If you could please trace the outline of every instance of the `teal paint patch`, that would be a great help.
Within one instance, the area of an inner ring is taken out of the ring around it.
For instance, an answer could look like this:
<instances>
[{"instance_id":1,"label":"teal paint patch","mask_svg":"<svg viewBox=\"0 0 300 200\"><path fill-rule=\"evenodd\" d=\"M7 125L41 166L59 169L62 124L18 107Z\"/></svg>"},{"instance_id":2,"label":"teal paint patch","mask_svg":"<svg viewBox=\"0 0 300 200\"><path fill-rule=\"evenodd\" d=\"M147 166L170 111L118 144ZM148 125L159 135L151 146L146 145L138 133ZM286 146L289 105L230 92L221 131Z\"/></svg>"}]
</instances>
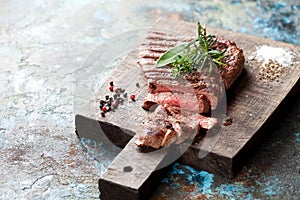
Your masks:
<instances>
[{"instance_id":1,"label":"teal paint patch","mask_svg":"<svg viewBox=\"0 0 300 200\"><path fill-rule=\"evenodd\" d=\"M172 182L171 187L177 189L181 188L181 187L179 183L173 183Z\"/></svg>"},{"instance_id":2,"label":"teal paint patch","mask_svg":"<svg viewBox=\"0 0 300 200\"><path fill-rule=\"evenodd\" d=\"M263 195L264 194L268 196L273 196L279 193L282 189L281 183L280 182L278 178L276 177L272 177L273 180L272 181L268 181L265 183L265 187L262 188Z\"/></svg>"},{"instance_id":3,"label":"teal paint patch","mask_svg":"<svg viewBox=\"0 0 300 200\"><path fill-rule=\"evenodd\" d=\"M300 132L296 132L295 135L296 139L295 137L295 142L299 142L300 144Z\"/></svg>"},{"instance_id":4,"label":"teal paint patch","mask_svg":"<svg viewBox=\"0 0 300 200\"><path fill-rule=\"evenodd\" d=\"M182 175L186 173L181 169L177 167L179 167L179 163L174 163L171 170L167 173L173 175Z\"/></svg>"},{"instance_id":5,"label":"teal paint patch","mask_svg":"<svg viewBox=\"0 0 300 200\"><path fill-rule=\"evenodd\" d=\"M231 182L231 181L223 183L219 183L219 179L215 180L214 175L202 170L197 170L189 166L183 165L178 163L174 163L172 167L168 174L162 181L162 183L165 183L170 189L174 190L173 192L181 196L181 199L188 199L191 197L195 197L213 199L217 197L223 199L237 199L250 200L255 199L258 197L270 198L282 193L283 188L281 182L277 176L266 176L265 174L261 174L259 178L257 175L249 175L250 182L246 181L237 181Z\"/></svg>"},{"instance_id":6,"label":"teal paint patch","mask_svg":"<svg viewBox=\"0 0 300 200\"><path fill-rule=\"evenodd\" d=\"M282 189L282 184L278 177L274 176L270 176L272 177L269 177L269 181L268 181L264 183L264 187L262 189L262 193L270 197L281 193Z\"/></svg>"},{"instance_id":7,"label":"teal paint patch","mask_svg":"<svg viewBox=\"0 0 300 200\"><path fill-rule=\"evenodd\" d=\"M205 194L209 197L212 192L212 191L211 187L214 181L214 175L207 172L206 171L196 170L193 168L189 166L185 166L185 170L186 168L190 173L187 174L187 179L190 184L195 184L197 193Z\"/></svg>"},{"instance_id":8,"label":"teal paint patch","mask_svg":"<svg viewBox=\"0 0 300 200\"><path fill-rule=\"evenodd\" d=\"M222 197L226 197L226 199L237 199L243 197L243 199L247 199L248 200L253 199L253 197L251 194L251 193L248 188L246 188L244 184L240 183L235 183L233 184L222 184L216 188L216 192L220 194Z\"/></svg>"},{"instance_id":9,"label":"teal paint patch","mask_svg":"<svg viewBox=\"0 0 300 200\"><path fill-rule=\"evenodd\" d=\"M211 188L214 181L214 175L204 171L198 170L195 169L189 166L183 165L178 164L180 163L174 163L171 170L168 172L168 176L163 179L161 183L166 183L170 184L171 187L176 189L180 188L180 184L177 184L178 179L174 179L169 175L183 175L186 183L186 185L193 185L195 189L193 192L189 192L191 196L196 196L200 194L204 194L208 197L210 197L212 193L212 189Z\"/></svg>"},{"instance_id":10,"label":"teal paint patch","mask_svg":"<svg viewBox=\"0 0 300 200\"><path fill-rule=\"evenodd\" d=\"M265 195L270 196L276 195L276 192L274 191L275 187L271 185L272 186L268 186L262 189L262 191Z\"/></svg>"},{"instance_id":11,"label":"teal paint patch","mask_svg":"<svg viewBox=\"0 0 300 200\"><path fill-rule=\"evenodd\" d=\"M161 183L169 183L170 181L170 179L166 177L162 179Z\"/></svg>"}]
</instances>

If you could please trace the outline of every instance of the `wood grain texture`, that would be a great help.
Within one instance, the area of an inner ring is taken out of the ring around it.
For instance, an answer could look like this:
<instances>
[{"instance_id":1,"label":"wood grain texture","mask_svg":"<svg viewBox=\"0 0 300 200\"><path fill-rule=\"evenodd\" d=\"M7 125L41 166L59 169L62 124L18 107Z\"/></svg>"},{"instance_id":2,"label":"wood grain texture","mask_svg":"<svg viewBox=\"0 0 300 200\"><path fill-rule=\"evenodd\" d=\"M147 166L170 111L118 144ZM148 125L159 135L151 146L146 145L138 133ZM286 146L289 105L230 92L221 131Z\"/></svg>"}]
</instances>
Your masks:
<instances>
[{"instance_id":1,"label":"wood grain texture","mask_svg":"<svg viewBox=\"0 0 300 200\"><path fill-rule=\"evenodd\" d=\"M231 177L236 174L254 151L257 145L262 142L264 137L270 133L268 129L274 117L275 111L291 90L296 84L300 76L300 47L276 41L260 38L245 34L232 32L214 28L208 28L207 32L235 41L239 47L243 49L244 53L246 59L245 68L240 77L227 93L227 117L232 119L233 123L229 126L221 126L218 140L204 158L199 158L199 152L203 150L203 146L209 146L209 144L192 144L185 153L181 156L180 161L191 166L224 176ZM105 118L101 117L99 111L97 120L102 124L109 124L120 128L119 130L132 136L140 131L140 125L147 116L147 114L140 106L147 92L147 83L139 67L136 63L137 59L137 51L133 51L126 57L122 61L113 74L107 81L99 91L106 91L109 81L113 80L117 86L123 87L130 93L134 93L137 97L137 101L133 102L126 100L123 105L114 111L107 114ZM107 194L108 189L113 189L119 192L118 195L123 195L127 194L129 198L140 199L140 191L148 190L151 186L143 187L146 185L156 184L158 182L149 183L153 174L146 173L142 174L127 173L123 171L124 167L129 163L134 169L138 168L142 169L147 166L149 170L155 170L167 153L155 157L151 157L139 151L133 143L136 138L133 138L124 149L107 170L100 180L100 190L105 200L112 194ZM250 55L257 50L256 48L263 45L284 48L294 52L297 56L294 58L293 65L285 68L284 72L275 81L261 80L258 74L261 64L254 60L247 60ZM156 28L175 30L183 35L192 36L196 36L197 27L195 23L190 23L182 21L172 21L169 19L159 19L155 25ZM103 96L106 94L99 92L98 97ZM136 87L137 81L141 87Z\"/></svg>"},{"instance_id":2,"label":"wood grain texture","mask_svg":"<svg viewBox=\"0 0 300 200\"><path fill-rule=\"evenodd\" d=\"M134 137L126 146L118 156L114 160L103 175L99 180L100 198L103 199L114 199L118 200L129 199L148 199L151 195L151 194L159 184L161 180L162 174L166 171L167 167L159 168L160 164L164 163L169 154L177 150L166 148L162 149L156 152L142 152L140 148L135 145L134 142L138 137Z\"/></svg>"}]
</instances>

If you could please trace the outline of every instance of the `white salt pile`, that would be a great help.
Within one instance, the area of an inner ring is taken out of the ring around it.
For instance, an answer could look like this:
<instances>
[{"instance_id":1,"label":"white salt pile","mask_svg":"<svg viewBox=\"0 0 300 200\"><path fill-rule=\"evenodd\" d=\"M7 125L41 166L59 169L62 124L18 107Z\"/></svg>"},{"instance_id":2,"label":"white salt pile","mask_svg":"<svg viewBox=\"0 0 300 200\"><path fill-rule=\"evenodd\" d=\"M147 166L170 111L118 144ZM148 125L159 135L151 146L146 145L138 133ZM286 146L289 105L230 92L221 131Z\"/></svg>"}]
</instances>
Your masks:
<instances>
[{"instance_id":1,"label":"white salt pile","mask_svg":"<svg viewBox=\"0 0 300 200\"><path fill-rule=\"evenodd\" d=\"M277 47L267 46L262 46L258 48L257 49L255 53L248 58L251 59L255 58L259 61L260 61L264 63L269 63L269 61L277 62L279 64L286 67L291 65L295 56L295 55L293 52L289 51L286 49Z\"/></svg>"}]
</instances>

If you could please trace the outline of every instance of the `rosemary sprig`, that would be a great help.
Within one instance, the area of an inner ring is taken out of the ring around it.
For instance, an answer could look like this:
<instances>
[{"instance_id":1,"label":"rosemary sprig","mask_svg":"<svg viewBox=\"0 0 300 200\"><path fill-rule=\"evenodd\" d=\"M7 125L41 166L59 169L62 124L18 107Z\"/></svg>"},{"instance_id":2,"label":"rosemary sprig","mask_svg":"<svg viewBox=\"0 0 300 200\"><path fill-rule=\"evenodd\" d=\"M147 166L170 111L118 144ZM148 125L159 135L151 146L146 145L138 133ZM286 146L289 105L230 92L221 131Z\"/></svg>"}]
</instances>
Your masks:
<instances>
[{"instance_id":1,"label":"rosemary sprig","mask_svg":"<svg viewBox=\"0 0 300 200\"><path fill-rule=\"evenodd\" d=\"M216 65L220 70L225 71L224 66L228 65L221 60L226 57L225 52L227 50L221 51L216 50L212 48L216 41L216 36L209 34L208 36L206 33L206 28L201 26L201 25L198 21L198 37L190 42L186 44L182 44L171 49L164 53L158 60L155 67L162 67L171 64L172 68L173 76L176 77L181 77L182 75L190 73L197 70L202 70L206 67L209 67L209 70L211 73Z\"/></svg>"}]
</instances>

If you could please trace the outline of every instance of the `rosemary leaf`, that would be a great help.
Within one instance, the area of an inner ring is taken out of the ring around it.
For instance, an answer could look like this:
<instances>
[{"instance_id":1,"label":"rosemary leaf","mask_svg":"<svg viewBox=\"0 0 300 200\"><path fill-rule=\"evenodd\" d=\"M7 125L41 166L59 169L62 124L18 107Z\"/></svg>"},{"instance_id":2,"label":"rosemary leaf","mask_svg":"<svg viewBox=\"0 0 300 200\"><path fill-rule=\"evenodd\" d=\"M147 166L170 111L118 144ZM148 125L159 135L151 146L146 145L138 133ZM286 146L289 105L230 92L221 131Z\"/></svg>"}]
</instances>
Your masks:
<instances>
[{"instance_id":1,"label":"rosemary leaf","mask_svg":"<svg viewBox=\"0 0 300 200\"><path fill-rule=\"evenodd\" d=\"M156 65L157 68L163 67L176 61L181 54L183 54L183 52L195 41L193 41L187 44L182 44L175 47L171 49L166 52L157 60Z\"/></svg>"}]
</instances>

